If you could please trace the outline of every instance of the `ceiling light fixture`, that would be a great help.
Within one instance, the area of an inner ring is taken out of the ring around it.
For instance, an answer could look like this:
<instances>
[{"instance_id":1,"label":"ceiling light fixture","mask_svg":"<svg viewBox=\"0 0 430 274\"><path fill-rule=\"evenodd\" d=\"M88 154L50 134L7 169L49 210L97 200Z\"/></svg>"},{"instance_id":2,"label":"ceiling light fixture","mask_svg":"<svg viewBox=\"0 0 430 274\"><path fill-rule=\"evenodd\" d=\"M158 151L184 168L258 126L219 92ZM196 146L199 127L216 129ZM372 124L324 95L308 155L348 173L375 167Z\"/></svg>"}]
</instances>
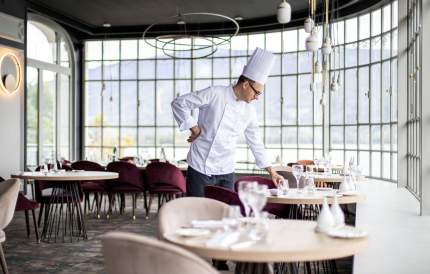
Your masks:
<instances>
[{"instance_id":1,"label":"ceiling light fixture","mask_svg":"<svg viewBox=\"0 0 430 274\"><path fill-rule=\"evenodd\" d=\"M215 13L201 12L195 12L191 13L178 13L177 15L166 18L162 21L151 24L144 31L142 37L147 44L161 51L167 56L177 59L198 59L210 56L216 52L219 46L230 43L231 39L239 33L239 25L236 20L227 16ZM228 34L222 36L213 36L202 34L201 30L190 29L189 25L198 26L202 17L213 17L217 20L221 19L233 24L234 30ZM156 30L161 24L174 24L182 26L169 34L155 35L158 34Z\"/></svg>"},{"instance_id":2,"label":"ceiling light fixture","mask_svg":"<svg viewBox=\"0 0 430 274\"><path fill-rule=\"evenodd\" d=\"M102 26L106 28L107 28L111 27L111 24L109 23L103 23Z\"/></svg>"},{"instance_id":3,"label":"ceiling light fixture","mask_svg":"<svg viewBox=\"0 0 430 274\"><path fill-rule=\"evenodd\" d=\"M284 0L279 4L279 5L277 9L277 19L279 23L284 24L289 23L291 20L291 7L289 3Z\"/></svg>"}]
</instances>

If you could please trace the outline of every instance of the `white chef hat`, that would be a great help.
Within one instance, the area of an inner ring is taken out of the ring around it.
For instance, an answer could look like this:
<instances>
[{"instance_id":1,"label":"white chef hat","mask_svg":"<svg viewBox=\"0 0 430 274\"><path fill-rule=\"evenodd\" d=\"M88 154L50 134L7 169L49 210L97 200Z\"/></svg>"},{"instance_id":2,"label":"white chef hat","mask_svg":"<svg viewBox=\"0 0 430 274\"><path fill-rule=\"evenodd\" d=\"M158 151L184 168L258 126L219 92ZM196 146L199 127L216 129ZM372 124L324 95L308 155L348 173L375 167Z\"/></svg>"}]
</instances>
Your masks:
<instances>
[{"instance_id":1,"label":"white chef hat","mask_svg":"<svg viewBox=\"0 0 430 274\"><path fill-rule=\"evenodd\" d=\"M244 67L242 74L244 76L251 80L252 80L260 84L264 85L270 73L275 60L275 56L270 52L257 47L254 51L251 57L248 62Z\"/></svg>"}]
</instances>

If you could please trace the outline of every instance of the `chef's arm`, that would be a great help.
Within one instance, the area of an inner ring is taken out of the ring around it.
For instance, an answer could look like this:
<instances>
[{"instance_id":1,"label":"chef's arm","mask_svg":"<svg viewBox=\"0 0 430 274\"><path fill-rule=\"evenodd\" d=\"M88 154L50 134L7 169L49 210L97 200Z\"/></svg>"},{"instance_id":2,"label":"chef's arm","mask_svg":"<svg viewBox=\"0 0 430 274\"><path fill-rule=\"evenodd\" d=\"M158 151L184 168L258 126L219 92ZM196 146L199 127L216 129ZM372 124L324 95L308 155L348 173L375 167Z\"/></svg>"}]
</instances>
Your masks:
<instances>
[{"instance_id":1,"label":"chef's arm","mask_svg":"<svg viewBox=\"0 0 430 274\"><path fill-rule=\"evenodd\" d=\"M179 129L182 131L188 130L198 125L195 118L191 116L191 111L198 108L203 106L209 103L212 98L213 94L212 88L210 87L196 92L191 92L178 97L173 100L171 104L172 109L174 117L179 126Z\"/></svg>"}]
</instances>

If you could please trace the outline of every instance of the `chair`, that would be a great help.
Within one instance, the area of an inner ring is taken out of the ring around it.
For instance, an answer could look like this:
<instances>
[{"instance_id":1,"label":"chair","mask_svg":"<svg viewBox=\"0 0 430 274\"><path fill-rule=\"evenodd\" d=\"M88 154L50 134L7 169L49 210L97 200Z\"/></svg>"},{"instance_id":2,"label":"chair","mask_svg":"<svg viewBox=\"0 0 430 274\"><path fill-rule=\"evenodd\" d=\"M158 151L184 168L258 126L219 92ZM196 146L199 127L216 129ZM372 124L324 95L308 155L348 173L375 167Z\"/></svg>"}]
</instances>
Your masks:
<instances>
[{"instance_id":1,"label":"chair","mask_svg":"<svg viewBox=\"0 0 430 274\"><path fill-rule=\"evenodd\" d=\"M263 210L268 212L280 218L287 218L289 214L290 206L288 205L279 204L267 203ZM277 188L276 187L271 179L259 176L243 176L238 178L235 182L234 186L236 193L237 191L239 182L244 181L255 181L259 184L263 184L268 186L269 189L273 188Z\"/></svg>"},{"instance_id":2,"label":"chair","mask_svg":"<svg viewBox=\"0 0 430 274\"><path fill-rule=\"evenodd\" d=\"M38 228L35 215L35 209L39 208L39 204L36 201L28 199L22 192L19 192L15 209L15 211L24 211L25 215L26 225L27 235L28 239L30 237L30 233L29 216L28 211L31 210L36 238L37 243L40 243Z\"/></svg>"},{"instance_id":3,"label":"chair","mask_svg":"<svg viewBox=\"0 0 430 274\"><path fill-rule=\"evenodd\" d=\"M199 197L183 197L168 202L161 207L158 217L159 221L158 226L158 235L160 239L164 239L164 235L167 233L174 233L179 227L189 226L192 220L221 220L229 210L229 208L227 204L211 199Z\"/></svg>"},{"instance_id":4,"label":"chair","mask_svg":"<svg viewBox=\"0 0 430 274\"><path fill-rule=\"evenodd\" d=\"M178 196L183 196L186 191L186 182L185 178L180 170L175 166L169 163L161 162L151 162L146 168L146 180L149 192L149 202L148 206L146 210L148 216L150 209L152 201L152 194L158 194L158 210L162 206L163 200L168 201Z\"/></svg>"},{"instance_id":5,"label":"chair","mask_svg":"<svg viewBox=\"0 0 430 274\"><path fill-rule=\"evenodd\" d=\"M10 179L0 183L0 260L2 269L5 274L9 273L8 272L7 266L3 250L2 244L6 239L5 233L4 233L3 229L9 224L13 217L20 187L20 182L16 179Z\"/></svg>"},{"instance_id":6,"label":"chair","mask_svg":"<svg viewBox=\"0 0 430 274\"><path fill-rule=\"evenodd\" d=\"M230 205L235 205L240 206L242 215L245 216L245 210L242 203L239 198L238 193L230 189L218 186L213 186L209 185L204 188L204 196L207 198L213 199L227 204Z\"/></svg>"},{"instance_id":7,"label":"chair","mask_svg":"<svg viewBox=\"0 0 430 274\"><path fill-rule=\"evenodd\" d=\"M283 170L281 170L276 172L284 178L289 181L288 182L290 188L297 188L297 181L295 177L291 171Z\"/></svg>"},{"instance_id":8,"label":"chair","mask_svg":"<svg viewBox=\"0 0 430 274\"><path fill-rule=\"evenodd\" d=\"M90 198L90 193L94 193L94 198L96 205L97 217L100 218L100 209L103 197L103 193L108 191L107 189L105 181L81 181L81 187L84 194L84 213L86 213L87 205L88 203L88 207L91 211L89 196ZM75 162L71 164L71 168L75 170L96 171L106 171L106 169L98 163L85 160L81 160ZM100 193L100 199L98 198Z\"/></svg>"},{"instance_id":9,"label":"chair","mask_svg":"<svg viewBox=\"0 0 430 274\"><path fill-rule=\"evenodd\" d=\"M119 179L111 180L107 183L109 196L109 213L112 213L113 194L117 193L121 194L121 200L120 213L124 212L125 204L125 200L123 194L132 193L132 200L133 220L136 218L135 213L137 194L142 193L144 194L145 204L146 206L146 197L144 184L141 172L135 165L127 162L118 161L109 163L107 167L107 171L119 173Z\"/></svg>"},{"instance_id":10,"label":"chair","mask_svg":"<svg viewBox=\"0 0 430 274\"><path fill-rule=\"evenodd\" d=\"M182 273L193 274L220 274L200 257L186 250L171 244L148 237L131 233L117 232L111 232L102 236L102 250L105 260L105 267L107 274L146 274Z\"/></svg>"}]
</instances>

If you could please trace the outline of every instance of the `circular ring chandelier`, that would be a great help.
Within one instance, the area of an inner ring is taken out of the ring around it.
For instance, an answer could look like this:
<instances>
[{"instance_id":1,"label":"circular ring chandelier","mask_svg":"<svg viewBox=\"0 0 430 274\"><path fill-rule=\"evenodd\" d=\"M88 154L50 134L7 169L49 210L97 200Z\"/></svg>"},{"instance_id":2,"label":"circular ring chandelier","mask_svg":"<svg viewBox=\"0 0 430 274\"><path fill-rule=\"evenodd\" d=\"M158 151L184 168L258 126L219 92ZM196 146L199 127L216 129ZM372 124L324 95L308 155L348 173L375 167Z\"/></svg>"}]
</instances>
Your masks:
<instances>
[{"instance_id":1,"label":"circular ring chandelier","mask_svg":"<svg viewBox=\"0 0 430 274\"><path fill-rule=\"evenodd\" d=\"M172 34L161 35L154 37L148 37L154 27L161 24L157 22L148 26L143 33L142 37L147 44L162 51L167 56L177 59L198 59L210 56L216 52L219 46L229 43L233 37L239 33L239 25L237 21L227 16L215 13L199 12L194 12L190 13L184 13L166 18L166 20L176 21L177 25L183 26L183 29ZM186 24L186 18L195 17L199 16L209 16L228 20L234 24L235 28L234 32L224 37L210 36L200 34L194 30L190 32L187 31ZM191 54L186 54L187 52L191 52Z\"/></svg>"}]
</instances>

